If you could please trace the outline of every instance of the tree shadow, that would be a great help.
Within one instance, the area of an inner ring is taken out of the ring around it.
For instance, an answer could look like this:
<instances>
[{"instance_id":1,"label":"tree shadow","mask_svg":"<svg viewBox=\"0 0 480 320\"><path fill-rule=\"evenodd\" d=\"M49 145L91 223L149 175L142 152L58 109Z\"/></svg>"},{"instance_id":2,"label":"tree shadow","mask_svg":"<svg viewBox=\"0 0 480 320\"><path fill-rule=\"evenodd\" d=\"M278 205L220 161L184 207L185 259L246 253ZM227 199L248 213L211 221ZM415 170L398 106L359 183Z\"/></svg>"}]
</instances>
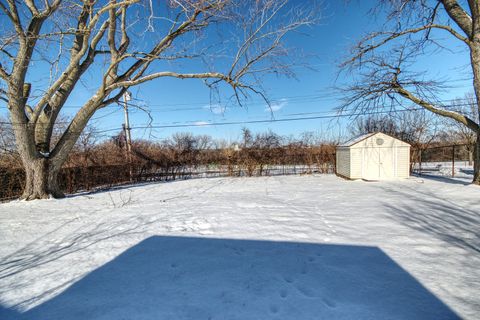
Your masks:
<instances>
[{"instance_id":1,"label":"tree shadow","mask_svg":"<svg viewBox=\"0 0 480 320\"><path fill-rule=\"evenodd\" d=\"M116 191L121 190L130 190L147 186L153 186L161 184L165 184L175 182L175 180L170 180L166 181L153 181L131 182L127 182L120 184L109 186L101 186L94 188L90 190L82 190L66 195L64 199L73 198L84 196L88 196ZM57 199L57 201L61 201L63 199Z\"/></svg>"},{"instance_id":2,"label":"tree shadow","mask_svg":"<svg viewBox=\"0 0 480 320\"><path fill-rule=\"evenodd\" d=\"M461 172L465 174L472 175L472 178L474 174L474 170L473 169L469 169L461 168L460 171Z\"/></svg>"},{"instance_id":3,"label":"tree shadow","mask_svg":"<svg viewBox=\"0 0 480 320\"><path fill-rule=\"evenodd\" d=\"M74 253L82 251L100 242L114 238L128 235L143 234L142 227L155 223L158 220L153 220L146 222L140 221L134 216L114 222L102 222L92 225L80 226L73 232L67 234L54 243L49 243L48 240L50 236L61 234L62 229L76 220L76 218L72 218L43 236L37 238L18 250L2 258L0 262L0 279L7 278L20 273L24 273L28 271ZM25 280L29 281L28 276ZM129 226L124 229L123 226Z\"/></svg>"},{"instance_id":4,"label":"tree shadow","mask_svg":"<svg viewBox=\"0 0 480 320\"><path fill-rule=\"evenodd\" d=\"M455 313L377 247L263 241L153 236L130 248L108 263L90 273L53 298L23 313L0 306L1 319L165 319L335 319L460 319Z\"/></svg>"},{"instance_id":5,"label":"tree shadow","mask_svg":"<svg viewBox=\"0 0 480 320\"><path fill-rule=\"evenodd\" d=\"M154 188L159 185L169 184L182 182L187 180L202 179L217 180L219 181L201 191L203 193L223 184L225 184L225 180L221 177L217 177L203 178L199 177L197 178L184 179L168 180L156 181L130 182L120 185L101 187L87 191L81 191L66 195L65 199L70 198L85 197L89 197L95 195L117 191L127 190L131 193L132 191L146 187ZM161 199L162 202L166 201L171 199ZM58 202L64 199L56 199Z\"/></svg>"},{"instance_id":6,"label":"tree shadow","mask_svg":"<svg viewBox=\"0 0 480 320\"><path fill-rule=\"evenodd\" d=\"M480 215L478 210L458 206L454 200L450 201L445 197L424 192L416 189L415 192L404 192L397 190L389 190L404 199L409 199L405 202L399 201L393 203L385 201L384 206L392 213L391 217L395 220L409 227L429 234L439 239L456 246L472 252L476 254L480 253ZM472 199L472 206L477 204L478 199Z\"/></svg>"},{"instance_id":7,"label":"tree shadow","mask_svg":"<svg viewBox=\"0 0 480 320\"><path fill-rule=\"evenodd\" d=\"M437 181L450 184L460 185L464 185L464 186L472 184L473 174L472 177L464 177L466 176L460 177L454 177L435 175L430 174L426 173L421 173L423 174L415 174L416 177Z\"/></svg>"}]
</instances>

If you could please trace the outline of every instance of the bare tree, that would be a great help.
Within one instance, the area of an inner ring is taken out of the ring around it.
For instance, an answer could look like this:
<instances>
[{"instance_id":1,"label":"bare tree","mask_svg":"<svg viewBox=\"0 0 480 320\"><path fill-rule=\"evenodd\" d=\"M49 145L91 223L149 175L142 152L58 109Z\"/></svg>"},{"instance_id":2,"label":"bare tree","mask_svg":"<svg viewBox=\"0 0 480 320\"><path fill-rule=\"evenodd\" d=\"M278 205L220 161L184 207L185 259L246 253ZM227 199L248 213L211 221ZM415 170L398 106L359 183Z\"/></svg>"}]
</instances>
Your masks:
<instances>
[{"instance_id":1,"label":"bare tree","mask_svg":"<svg viewBox=\"0 0 480 320\"><path fill-rule=\"evenodd\" d=\"M81 161L84 167L88 167L92 159L92 152L99 138L97 133L97 129L91 125L87 125L85 129L84 129L79 137L75 146L73 152L77 154L81 159L76 159L78 164L79 161Z\"/></svg>"},{"instance_id":2,"label":"bare tree","mask_svg":"<svg viewBox=\"0 0 480 320\"><path fill-rule=\"evenodd\" d=\"M393 108L413 102L417 106L441 116L450 118L471 130L476 135L476 151L473 182L480 185L480 130L478 112L475 119L470 115L450 109L439 101L438 96L439 91L448 89L445 82L427 79L428 74L423 70L419 70L415 63L420 55L430 54L436 50L446 49L436 35L449 36L463 45L470 54L470 61L468 61L473 78L472 86L475 93L475 109L480 110L480 2L476 0L461 1L453 0L379 0L376 8L386 15L387 20L382 30L368 34L353 47L350 57L341 65L341 69L357 76L356 81L345 89L346 95L344 108L352 107L358 111L370 111L374 108Z\"/></svg>"},{"instance_id":3,"label":"bare tree","mask_svg":"<svg viewBox=\"0 0 480 320\"><path fill-rule=\"evenodd\" d=\"M364 134L376 132L381 132L392 136L398 137L399 133L399 129L398 126L391 117L385 116L386 115L380 116L371 115L369 116L356 118L354 125L350 130L354 136L358 136Z\"/></svg>"},{"instance_id":4,"label":"bare tree","mask_svg":"<svg viewBox=\"0 0 480 320\"><path fill-rule=\"evenodd\" d=\"M11 166L13 162L18 163L18 155L15 151L15 141L12 127L10 123L6 118L0 117L0 166Z\"/></svg>"},{"instance_id":5,"label":"bare tree","mask_svg":"<svg viewBox=\"0 0 480 320\"><path fill-rule=\"evenodd\" d=\"M374 132L382 132L409 143L412 147L411 152L411 168L422 161L421 156L423 151L427 149L433 142L437 140L440 122L425 110L416 110L412 111L386 114L375 114L362 117L358 117L354 127L352 127L351 132L356 135Z\"/></svg>"},{"instance_id":6,"label":"bare tree","mask_svg":"<svg viewBox=\"0 0 480 320\"><path fill-rule=\"evenodd\" d=\"M449 132L448 136L453 139L455 143L460 143L465 144L466 149L468 156L469 165L472 165L474 157L475 148L474 147L477 137L476 133L460 123L453 121L448 121L446 124L447 129ZM465 95L465 98L456 100L452 103L452 107L459 112L466 115L472 119L476 119L479 117L478 113L479 111L476 107L476 102L474 94L470 92Z\"/></svg>"},{"instance_id":7,"label":"bare tree","mask_svg":"<svg viewBox=\"0 0 480 320\"><path fill-rule=\"evenodd\" d=\"M414 147L421 144L428 144L436 138L439 122L424 110L417 110L415 111L401 112L384 115L386 114L370 115L356 118L355 126L351 128L352 134L357 135L375 132L382 132L407 142L411 144Z\"/></svg>"},{"instance_id":8,"label":"bare tree","mask_svg":"<svg viewBox=\"0 0 480 320\"><path fill-rule=\"evenodd\" d=\"M259 94L265 98L260 76L266 74L289 74L292 52L285 45L286 34L317 21L317 7L310 4L291 3L287 0L174 0L157 2L141 0L47 0L43 1L21 0L0 0L0 9L3 14L0 32L0 86L0 97L7 103L19 153L26 173L26 183L22 199L32 199L64 196L57 181L59 171L88 122L97 111L119 100L128 88L159 78L200 79L211 89L231 88L234 96L239 103L251 93ZM56 143L51 140L56 118L89 69L96 78L88 87L94 87L91 95L78 110ZM193 72L174 71L171 61L197 60ZM50 79L34 82L29 79L37 77L42 65L50 66Z\"/></svg>"}]
</instances>

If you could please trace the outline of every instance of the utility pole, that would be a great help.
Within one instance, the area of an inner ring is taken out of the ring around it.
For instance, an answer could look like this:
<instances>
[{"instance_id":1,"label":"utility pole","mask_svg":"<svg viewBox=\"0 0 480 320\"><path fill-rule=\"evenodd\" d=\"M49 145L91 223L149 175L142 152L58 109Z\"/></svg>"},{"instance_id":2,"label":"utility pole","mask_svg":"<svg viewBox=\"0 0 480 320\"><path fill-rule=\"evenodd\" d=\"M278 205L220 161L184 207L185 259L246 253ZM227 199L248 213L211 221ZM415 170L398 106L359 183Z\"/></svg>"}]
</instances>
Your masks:
<instances>
[{"instance_id":1,"label":"utility pole","mask_svg":"<svg viewBox=\"0 0 480 320\"><path fill-rule=\"evenodd\" d=\"M131 95L130 92L126 91L123 96L124 104L124 110L125 124L124 122L126 141L127 149L128 153L131 153L131 135L130 130L131 130L129 122L128 103L131 99Z\"/></svg>"},{"instance_id":2,"label":"utility pole","mask_svg":"<svg viewBox=\"0 0 480 320\"><path fill-rule=\"evenodd\" d=\"M124 104L124 116L125 118L124 129L126 144L127 158L129 165L129 178L132 183L133 179L132 156L131 136L130 129L131 131L129 120L128 105L128 101L132 100L131 99L131 95L129 91L126 91L123 96Z\"/></svg>"}]
</instances>

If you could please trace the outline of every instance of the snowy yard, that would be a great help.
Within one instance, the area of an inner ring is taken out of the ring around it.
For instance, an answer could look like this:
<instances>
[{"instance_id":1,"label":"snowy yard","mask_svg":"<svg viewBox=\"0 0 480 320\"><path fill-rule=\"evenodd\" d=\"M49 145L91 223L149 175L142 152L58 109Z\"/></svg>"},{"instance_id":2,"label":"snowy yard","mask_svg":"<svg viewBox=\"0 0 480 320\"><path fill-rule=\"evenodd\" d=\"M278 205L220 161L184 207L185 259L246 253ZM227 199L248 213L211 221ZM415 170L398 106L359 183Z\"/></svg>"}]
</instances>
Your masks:
<instances>
[{"instance_id":1,"label":"snowy yard","mask_svg":"<svg viewBox=\"0 0 480 320\"><path fill-rule=\"evenodd\" d=\"M0 204L0 319L222 319L454 319L458 318L477 319L480 312L480 188L456 180L420 178L380 183L342 180L333 175L254 178L232 178L204 179L145 185L94 194L79 195L65 199Z\"/></svg>"}]
</instances>

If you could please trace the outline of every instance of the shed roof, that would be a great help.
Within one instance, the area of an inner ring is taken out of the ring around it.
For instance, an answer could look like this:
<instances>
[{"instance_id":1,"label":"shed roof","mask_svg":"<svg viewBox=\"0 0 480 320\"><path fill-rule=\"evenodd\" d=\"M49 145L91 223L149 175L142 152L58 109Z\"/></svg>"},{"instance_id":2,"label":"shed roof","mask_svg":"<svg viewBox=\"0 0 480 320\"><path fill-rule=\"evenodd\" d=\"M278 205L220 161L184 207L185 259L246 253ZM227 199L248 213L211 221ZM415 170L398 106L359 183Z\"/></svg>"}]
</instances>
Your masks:
<instances>
[{"instance_id":1,"label":"shed roof","mask_svg":"<svg viewBox=\"0 0 480 320\"><path fill-rule=\"evenodd\" d=\"M337 147L350 147L356 144L369 138L378 134L387 136L400 142L405 145L406 145L410 146L411 145L401 140L386 134L379 132L371 132L373 133L369 133L356 136L342 144Z\"/></svg>"},{"instance_id":2,"label":"shed roof","mask_svg":"<svg viewBox=\"0 0 480 320\"><path fill-rule=\"evenodd\" d=\"M349 147L354 145L378 133L376 132L372 132L374 133L369 133L356 136L347 141L339 146L340 147Z\"/></svg>"}]
</instances>

